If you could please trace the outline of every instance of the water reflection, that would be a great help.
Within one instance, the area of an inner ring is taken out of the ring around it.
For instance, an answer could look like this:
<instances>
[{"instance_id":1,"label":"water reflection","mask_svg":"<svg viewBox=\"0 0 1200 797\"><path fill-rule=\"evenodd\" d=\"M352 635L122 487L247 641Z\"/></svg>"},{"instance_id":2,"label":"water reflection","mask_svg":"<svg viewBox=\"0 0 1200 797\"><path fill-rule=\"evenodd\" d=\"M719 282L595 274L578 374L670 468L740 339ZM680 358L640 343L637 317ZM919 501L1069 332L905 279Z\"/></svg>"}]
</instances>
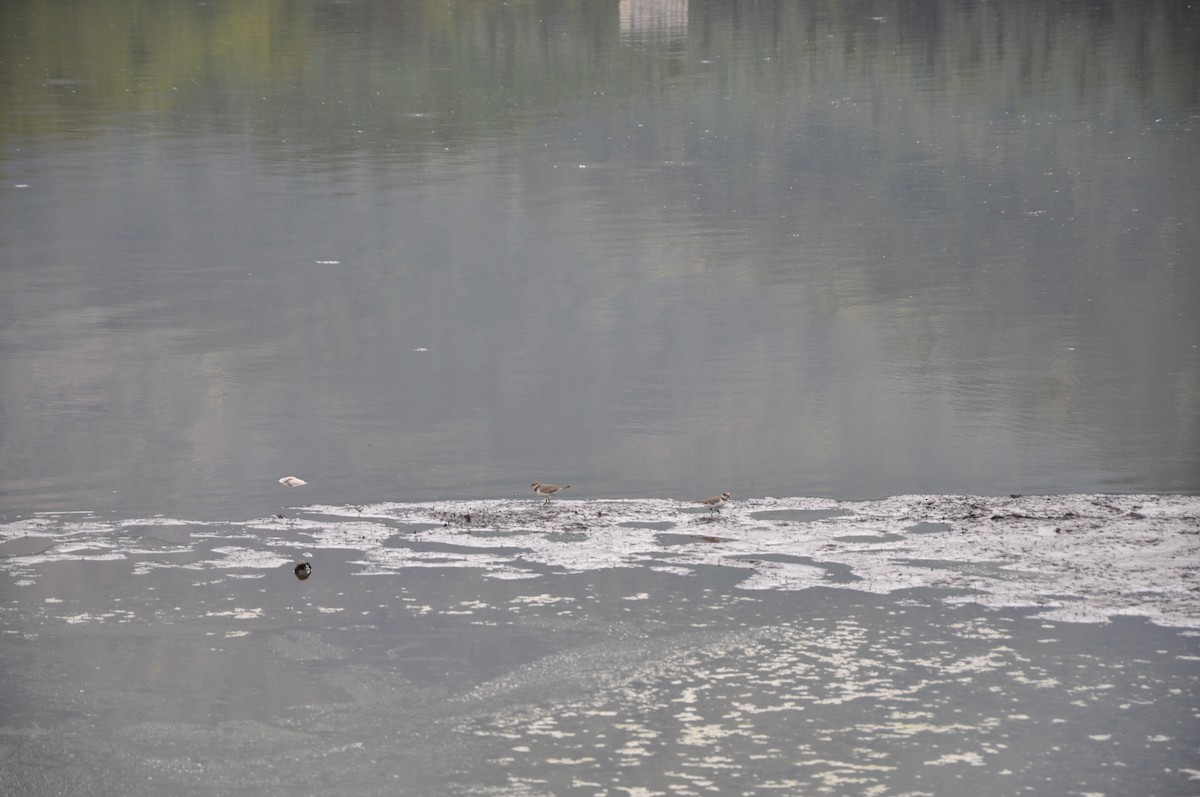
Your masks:
<instances>
[{"instance_id":1,"label":"water reflection","mask_svg":"<svg viewBox=\"0 0 1200 797\"><path fill-rule=\"evenodd\" d=\"M1194 748L1195 640L1131 621L1087 628L971 607L937 609L947 587L994 582L1014 602L1030 601L1034 549L1089 589L1106 617L1114 594L1168 618L1188 611L1176 592L1146 586L1146 558L1186 581L1190 559L1140 532L1164 499L1073 500L1097 512L981 514L973 498L919 531L840 529L824 540L796 526L817 516L748 518L741 552L728 526L739 503L766 495L872 497L901 493L1200 492L1200 247L1196 125L1200 115L1199 10L1170 0L964 2L463 0L7 1L0 8L0 512L19 535L3 545L7 642L1 646L2 793L71 792L82 780L107 793L277 792L294 764L335 792L407 794L594 790L819 789L851 776L875 789L963 794L1057 782L1088 793L1182 792ZM481 498L521 497L539 514L533 479L572 485L566 509L592 498L735 496L721 516L696 505L671 535L658 509L598 533L591 518L489 530ZM349 505L461 498L451 514L383 527ZM843 589L872 571L886 579L878 600ZM869 547L920 546L898 568ZM1070 589L1047 584L1033 590L1078 610ZM761 585L835 585L783 594L742 588ZM1113 593L1113 557L1135 588ZM1070 533L1073 524L1104 538L1089 548ZM948 534L970 557L936 551ZM1186 536L1187 512L1162 515ZM1010 547L986 558L988 534ZM594 555L590 574L562 572ZM796 707L812 732L796 739Z\"/></svg>"},{"instance_id":2,"label":"water reflection","mask_svg":"<svg viewBox=\"0 0 1200 797\"><path fill-rule=\"evenodd\" d=\"M1174 3L1040 4L651 3L514 5L434 1L417 3L151 3L131 13L79 2L67 16L36 2L3 4L3 60L3 189L0 193L0 364L7 399L0 411L0 496L16 508L124 507L195 514L275 510L280 472L314 477L306 501L514 494L536 477L569 480L582 495L818 494L855 497L894 493L1200 489L1200 323L1191 305L1200 288L1195 268L1197 68L1195 12Z\"/></svg>"},{"instance_id":3,"label":"water reflection","mask_svg":"<svg viewBox=\"0 0 1200 797\"><path fill-rule=\"evenodd\" d=\"M621 0L618 7L621 35L626 42L637 43L645 40L666 39L681 39L687 37L688 25L688 0Z\"/></svg>"}]
</instances>

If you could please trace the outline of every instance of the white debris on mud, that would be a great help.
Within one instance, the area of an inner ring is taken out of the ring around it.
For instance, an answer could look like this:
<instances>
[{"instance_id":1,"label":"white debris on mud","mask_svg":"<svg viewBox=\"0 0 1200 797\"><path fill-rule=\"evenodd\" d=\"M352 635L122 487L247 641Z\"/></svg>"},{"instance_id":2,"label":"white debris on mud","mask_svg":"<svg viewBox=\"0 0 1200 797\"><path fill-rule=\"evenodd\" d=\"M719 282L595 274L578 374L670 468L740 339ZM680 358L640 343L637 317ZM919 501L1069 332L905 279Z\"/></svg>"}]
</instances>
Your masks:
<instances>
[{"instance_id":1,"label":"white debris on mud","mask_svg":"<svg viewBox=\"0 0 1200 797\"><path fill-rule=\"evenodd\" d=\"M361 552L353 561L361 574L389 574L420 567L472 568L493 578L534 578L553 572L577 572L616 567L643 567L675 577L713 567L745 570L740 589L799 589L821 586L885 593L918 587L942 589L947 601L1039 608L1042 617L1099 623L1117 615L1138 615L1163 625L1200 627L1200 497L1135 495L1009 496L899 496L877 501L846 502L809 498L767 498L730 501L717 516L688 503L670 500L558 500L544 507L539 500L497 500L306 507L291 519L270 518L226 525L154 520L101 523L90 517L35 518L0 525L0 546L23 537L47 538L48 549L0 559L0 568L22 579L37 577L37 568L83 553L111 558L122 553L141 562L154 557L129 530L160 525L192 526L195 544L237 541L237 548L207 548L223 555L199 564L218 569L278 566L280 548L345 549ZM173 566L169 560L153 563L156 568Z\"/></svg>"}]
</instances>

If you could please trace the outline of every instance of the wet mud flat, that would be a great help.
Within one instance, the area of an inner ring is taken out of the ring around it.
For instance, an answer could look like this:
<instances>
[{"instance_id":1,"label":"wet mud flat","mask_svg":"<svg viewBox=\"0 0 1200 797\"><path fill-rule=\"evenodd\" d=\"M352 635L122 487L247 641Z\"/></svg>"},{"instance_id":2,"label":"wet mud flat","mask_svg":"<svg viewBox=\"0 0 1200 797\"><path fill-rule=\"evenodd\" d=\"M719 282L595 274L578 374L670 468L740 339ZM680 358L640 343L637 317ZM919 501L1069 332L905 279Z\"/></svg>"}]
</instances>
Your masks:
<instances>
[{"instance_id":1,"label":"wet mud flat","mask_svg":"<svg viewBox=\"0 0 1200 797\"><path fill-rule=\"evenodd\" d=\"M546 509L498 503L301 508L286 518L211 525L159 518L43 520L3 526L15 550L2 562L5 689L0 702L0 792L18 794L225 794L229 793L508 794L1189 794L1200 776L1200 638L1190 604L1163 596L1187 591L1194 499L1071 499L1037 509L1034 499L943 499L908 498L836 507L800 498L731 504L714 521L672 502L554 502ZM1083 559L1053 545L1089 533L1110 546ZM292 570L301 557L313 562L312 576L300 581ZM1123 590L1153 577L1153 595ZM1045 539L1037 558L1012 555ZM987 542L1007 524L1016 530L1003 541ZM451 521L469 511L473 529Z\"/></svg>"}]
</instances>

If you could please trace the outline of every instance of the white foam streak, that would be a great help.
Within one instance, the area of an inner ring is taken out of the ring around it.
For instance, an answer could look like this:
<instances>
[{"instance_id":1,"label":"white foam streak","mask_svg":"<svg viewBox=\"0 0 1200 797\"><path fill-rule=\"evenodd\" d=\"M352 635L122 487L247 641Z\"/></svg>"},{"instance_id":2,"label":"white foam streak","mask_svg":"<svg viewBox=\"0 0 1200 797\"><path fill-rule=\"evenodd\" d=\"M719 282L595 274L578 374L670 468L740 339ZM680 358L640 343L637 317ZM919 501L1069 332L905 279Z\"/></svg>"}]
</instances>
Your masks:
<instances>
[{"instance_id":1,"label":"white foam streak","mask_svg":"<svg viewBox=\"0 0 1200 797\"><path fill-rule=\"evenodd\" d=\"M557 500L544 507L539 499L389 503L357 507L320 505L297 510L297 516L218 524L159 518L101 523L88 516L44 515L0 525L0 544L27 537L51 541L46 549L0 559L0 568L26 580L40 567L75 558L135 559L134 574L184 565L168 558L191 547L212 544L215 556L197 566L224 570L281 567L291 563L291 549L361 551L354 562L363 574L401 573L412 568L471 568L491 578L532 578L547 572L579 572L620 567L643 567L671 577L724 567L746 572L739 588L750 590L798 590L822 585L884 594L911 588L942 589L946 600L1038 608L1049 619L1096 622L1120 615L1144 616L1166 625L1200 627L1200 498L1183 496L1036 496L1011 498L913 495L857 503L802 497L733 500L715 517L693 503L663 499ZM144 544L154 527L182 527L186 541L161 551Z\"/></svg>"}]
</instances>

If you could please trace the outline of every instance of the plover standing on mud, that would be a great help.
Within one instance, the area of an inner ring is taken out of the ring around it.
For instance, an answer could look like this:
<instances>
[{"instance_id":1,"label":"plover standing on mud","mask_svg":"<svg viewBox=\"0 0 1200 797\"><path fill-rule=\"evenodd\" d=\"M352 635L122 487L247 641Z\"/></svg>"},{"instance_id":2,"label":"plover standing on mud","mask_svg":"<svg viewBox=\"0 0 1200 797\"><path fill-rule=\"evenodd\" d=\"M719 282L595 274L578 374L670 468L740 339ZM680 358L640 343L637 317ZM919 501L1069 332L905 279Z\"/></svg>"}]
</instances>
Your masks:
<instances>
[{"instance_id":1,"label":"plover standing on mud","mask_svg":"<svg viewBox=\"0 0 1200 797\"><path fill-rule=\"evenodd\" d=\"M722 494L702 500L697 500L692 502L701 504L707 507L710 511L710 516L714 512L720 513L720 508L727 503L731 495L727 492L723 492Z\"/></svg>"},{"instance_id":2,"label":"plover standing on mud","mask_svg":"<svg viewBox=\"0 0 1200 797\"><path fill-rule=\"evenodd\" d=\"M531 484L532 489L540 495L545 496L543 505L548 504L550 497L561 490L569 489L570 485L558 485L544 484L536 481Z\"/></svg>"}]
</instances>

